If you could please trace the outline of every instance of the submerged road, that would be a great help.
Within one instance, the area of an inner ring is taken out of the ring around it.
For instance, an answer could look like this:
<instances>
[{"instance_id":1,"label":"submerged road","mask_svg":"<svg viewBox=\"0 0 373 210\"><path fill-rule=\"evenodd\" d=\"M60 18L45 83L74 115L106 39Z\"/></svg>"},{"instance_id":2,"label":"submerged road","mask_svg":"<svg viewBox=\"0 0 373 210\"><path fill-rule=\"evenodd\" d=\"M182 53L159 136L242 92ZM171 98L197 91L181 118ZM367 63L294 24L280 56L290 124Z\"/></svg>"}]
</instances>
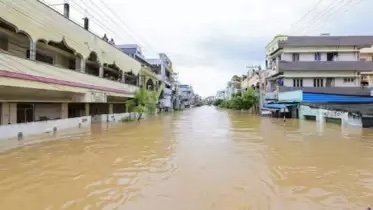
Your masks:
<instances>
[{"instance_id":1,"label":"submerged road","mask_svg":"<svg viewBox=\"0 0 373 210\"><path fill-rule=\"evenodd\" d=\"M203 107L159 116L138 123L136 122L108 127L95 125L86 133L65 135L44 142L32 144L7 151L0 154L0 209L8 210L75 209L186 210L196 210L219 209L223 210L246 209L304 210L327 209L366 209L373 206L373 131L353 128L344 128L337 125L319 125L314 122L289 120L285 126L281 119L262 118L244 113L217 109L212 107Z\"/></svg>"}]
</instances>

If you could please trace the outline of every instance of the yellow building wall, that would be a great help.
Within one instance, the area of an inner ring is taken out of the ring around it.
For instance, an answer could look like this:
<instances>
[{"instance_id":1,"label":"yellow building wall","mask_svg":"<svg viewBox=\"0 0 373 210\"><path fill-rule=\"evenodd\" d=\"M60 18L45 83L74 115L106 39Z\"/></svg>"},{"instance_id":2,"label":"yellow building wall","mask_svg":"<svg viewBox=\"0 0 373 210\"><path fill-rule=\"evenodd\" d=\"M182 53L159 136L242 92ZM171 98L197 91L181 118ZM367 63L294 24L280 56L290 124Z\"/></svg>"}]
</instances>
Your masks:
<instances>
[{"instance_id":1,"label":"yellow building wall","mask_svg":"<svg viewBox=\"0 0 373 210\"><path fill-rule=\"evenodd\" d=\"M132 71L136 74L138 74L141 68L141 64L128 56L118 49L104 41L99 37L87 31L75 23L69 20L59 13L53 10L46 5L36 0L4 0L0 5L0 10L1 18L12 24L20 31L27 33L33 41L44 40L58 42L64 41L67 45L85 58L88 58L92 51L96 52L99 59L100 63L115 64L121 69L126 72Z\"/></svg>"}]
</instances>

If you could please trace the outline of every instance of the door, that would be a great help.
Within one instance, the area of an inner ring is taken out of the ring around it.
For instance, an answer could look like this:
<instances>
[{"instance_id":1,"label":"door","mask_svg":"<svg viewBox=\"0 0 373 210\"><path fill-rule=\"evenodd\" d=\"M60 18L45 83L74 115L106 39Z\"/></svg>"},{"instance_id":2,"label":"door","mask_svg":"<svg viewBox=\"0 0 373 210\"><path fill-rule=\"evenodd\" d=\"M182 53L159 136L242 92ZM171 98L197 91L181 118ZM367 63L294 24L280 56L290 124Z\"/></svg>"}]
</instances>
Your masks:
<instances>
[{"instance_id":1,"label":"door","mask_svg":"<svg viewBox=\"0 0 373 210\"><path fill-rule=\"evenodd\" d=\"M326 87L333 87L334 85L334 78L327 78L326 81Z\"/></svg>"}]
</instances>

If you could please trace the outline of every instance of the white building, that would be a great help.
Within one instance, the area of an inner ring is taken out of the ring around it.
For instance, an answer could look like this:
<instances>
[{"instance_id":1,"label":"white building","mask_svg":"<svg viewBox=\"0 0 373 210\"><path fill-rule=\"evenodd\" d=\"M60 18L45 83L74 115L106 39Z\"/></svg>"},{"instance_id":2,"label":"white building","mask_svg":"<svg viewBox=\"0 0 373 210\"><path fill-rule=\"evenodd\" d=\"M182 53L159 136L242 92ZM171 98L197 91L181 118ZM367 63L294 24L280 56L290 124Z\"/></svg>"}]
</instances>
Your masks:
<instances>
[{"instance_id":1,"label":"white building","mask_svg":"<svg viewBox=\"0 0 373 210\"><path fill-rule=\"evenodd\" d=\"M372 72L373 68L373 61L360 61L360 49L371 47L373 44L373 36L278 36L266 46L266 66L270 73L268 78L269 88L274 88L274 83L281 87L303 88L342 87L361 87L361 73Z\"/></svg>"},{"instance_id":2,"label":"white building","mask_svg":"<svg viewBox=\"0 0 373 210\"><path fill-rule=\"evenodd\" d=\"M184 107L188 107L194 103L194 92L192 86L183 84L180 84L179 87L180 99L181 97L180 102Z\"/></svg>"}]
</instances>

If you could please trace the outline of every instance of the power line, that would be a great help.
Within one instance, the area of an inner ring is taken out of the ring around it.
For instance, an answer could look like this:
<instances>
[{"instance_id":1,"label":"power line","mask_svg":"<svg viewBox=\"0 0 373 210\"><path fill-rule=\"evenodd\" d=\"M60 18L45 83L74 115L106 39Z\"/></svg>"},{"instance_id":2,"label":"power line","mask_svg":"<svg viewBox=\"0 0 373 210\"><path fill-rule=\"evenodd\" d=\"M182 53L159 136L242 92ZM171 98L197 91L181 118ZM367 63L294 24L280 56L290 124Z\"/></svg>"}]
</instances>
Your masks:
<instances>
[{"instance_id":1,"label":"power line","mask_svg":"<svg viewBox=\"0 0 373 210\"><path fill-rule=\"evenodd\" d=\"M328 20L333 17L344 8L349 6L354 0L343 0L343 3L338 5L335 7L330 7L326 8L318 17L320 17L314 21L312 25L308 27L303 29L302 33L307 32L311 30L315 30L320 28L321 25L326 24ZM337 3L342 2L340 1L338 2L334 2Z\"/></svg>"},{"instance_id":2,"label":"power line","mask_svg":"<svg viewBox=\"0 0 373 210\"><path fill-rule=\"evenodd\" d=\"M320 0L309 10L308 11L305 15L304 15L294 24L287 30L290 32L291 32L291 29L295 27L305 19L324 1L326 0Z\"/></svg>"},{"instance_id":3,"label":"power line","mask_svg":"<svg viewBox=\"0 0 373 210\"><path fill-rule=\"evenodd\" d=\"M298 33L303 33L304 31L312 26L318 22L325 14L329 13L334 10L334 7L339 3L345 0L333 0L332 2L323 8L312 17L308 20L307 20L305 24L299 28L298 29Z\"/></svg>"},{"instance_id":4,"label":"power line","mask_svg":"<svg viewBox=\"0 0 373 210\"><path fill-rule=\"evenodd\" d=\"M131 32L132 30L129 26L129 25L124 22L110 7L106 4L105 4L103 0L100 0L101 2L109 11L110 12L117 18L118 21L119 19L119 23L122 23L118 25L122 25L122 24L127 27ZM153 49L155 48L153 48L144 40L139 39L141 44L142 42L144 46L145 45L148 48L155 53L156 53L158 52ZM89 1L93 3L93 2L94 1L90 0Z\"/></svg>"},{"instance_id":5,"label":"power line","mask_svg":"<svg viewBox=\"0 0 373 210\"><path fill-rule=\"evenodd\" d=\"M328 20L323 23L325 24L321 24L317 29L321 29L329 27L333 22L332 21L336 16L337 13L334 13L334 14L328 17L327 19ZM362 2L362 0L357 0L356 2L351 5L350 5L344 9L341 13L344 13L348 11L349 10Z\"/></svg>"}]
</instances>

